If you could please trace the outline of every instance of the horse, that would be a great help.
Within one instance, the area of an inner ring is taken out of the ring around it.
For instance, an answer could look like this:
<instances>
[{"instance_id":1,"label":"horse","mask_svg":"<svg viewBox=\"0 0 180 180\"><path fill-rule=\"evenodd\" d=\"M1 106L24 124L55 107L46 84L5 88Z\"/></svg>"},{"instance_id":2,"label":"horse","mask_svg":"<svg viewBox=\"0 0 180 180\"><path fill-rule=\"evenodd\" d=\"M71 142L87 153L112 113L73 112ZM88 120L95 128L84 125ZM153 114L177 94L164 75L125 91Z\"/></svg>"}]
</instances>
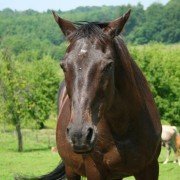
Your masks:
<instances>
[{"instance_id":1,"label":"horse","mask_svg":"<svg viewBox=\"0 0 180 180\"><path fill-rule=\"evenodd\" d=\"M167 152L166 154L166 158L164 162L163 163L163 164L167 164L169 160L169 158L171 151L171 147L173 150L175 155L174 162L175 163L179 161L178 159L180 158L178 154L178 136L177 138L175 137L179 135L178 134L177 128L174 126L166 125L162 125L162 133L161 137L162 141L162 146L166 147ZM177 144L176 142L177 140Z\"/></svg>"},{"instance_id":2,"label":"horse","mask_svg":"<svg viewBox=\"0 0 180 180\"><path fill-rule=\"evenodd\" d=\"M179 167L180 165L180 134L177 134L176 137L175 141L176 139L175 144L177 151L176 152L176 156L178 161Z\"/></svg>"},{"instance_id":3,"label":"horse","mask_svg":"<svg viewBox=\"0 0 180 180\"><path fill-rule=\"evenodd\" d=\"M81 176L85 176L89 180L109 180L113 179L120 180L129 176L134 176L136 180L157 180L159 172L158 158L161 148L161 132L162 130L158 111L148 84L144 76L132 58L123 40L120 35L130 15L130 10L122 16L109 22L88 22L74 23L59 16L53 11L54 18L63 33L69 42L65 55L60 65L63 70L65 78L63 85L61 87L59 95L59 112L56 131L56 138L57 148L62 160L55 170L48 174L36 179L46 179L51 180L67 178L69 180L80 180Z\"/></svg>"}]
</instances>

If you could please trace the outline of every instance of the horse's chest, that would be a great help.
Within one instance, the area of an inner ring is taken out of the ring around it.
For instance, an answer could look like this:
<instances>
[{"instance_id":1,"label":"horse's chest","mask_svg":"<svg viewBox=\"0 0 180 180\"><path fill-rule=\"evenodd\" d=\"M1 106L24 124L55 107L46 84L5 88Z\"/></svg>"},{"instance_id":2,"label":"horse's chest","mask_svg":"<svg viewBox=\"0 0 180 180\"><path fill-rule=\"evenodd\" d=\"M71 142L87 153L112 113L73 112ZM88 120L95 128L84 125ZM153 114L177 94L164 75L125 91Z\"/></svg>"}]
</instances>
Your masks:
<instances>
[{"instance_id":1,"label":"horse's chest","mask_svg":"<svg viewBox=\"0 0 180 180\"><path fill-rule=\"evenodd\" d=\"M141 165L143 165L143 158L140 153L136 147L130 149L122 148L118 149L115 145L108 153L104 154L103 161L104 168L105 166L109 172L114 175L119 173L127 175L129 175L134 172L141 168Z\"/></svg>"},{"instance_id":2,"label":"horse's chest","mask_svg":"<svg viewBox=\"0 0 180 180\"><path fill-rule=\"evenodd\" d=\"M63 153L61 155L67 165L71 167L77 174L82 174L80 175L88 176L88 174L92 174L92 172L94 172L93 174L98 171L103 177L109 177L109 179L116 178L127 177L125 176L131 175L138 170L139 170L140 166L143 165L142 159L143 159L140 153L139 154L136 148L131 148L129 149L120 147L119 150L116 146L112 146L112 147L108 152L104 153L103 152L99 150L95 151L90 154L86 155L75 154L72 152L69 153L70 150L68 146L65 154L63 150Z\"/></svg>"},{"instance_id":3,"label":"horse's chest","mask_svg":"<svg viewBox=\"0 0 180 180\"><path fill-rule=\"evenodd\" d=\"M143 164L141 156L138 152L136 148L134 149L129 150L123 149L119 149L115 146L113 146L108 152L103 154L101 151L97 151L88 156L87 159L85 157L85 166L88 167L92 167L92 166L97 169L100 173L101 174L106 177L110 177L110 179L115 178L120 178L128 176L132 174L140 169L142 164Z\"/></svg>"}]
</instances>

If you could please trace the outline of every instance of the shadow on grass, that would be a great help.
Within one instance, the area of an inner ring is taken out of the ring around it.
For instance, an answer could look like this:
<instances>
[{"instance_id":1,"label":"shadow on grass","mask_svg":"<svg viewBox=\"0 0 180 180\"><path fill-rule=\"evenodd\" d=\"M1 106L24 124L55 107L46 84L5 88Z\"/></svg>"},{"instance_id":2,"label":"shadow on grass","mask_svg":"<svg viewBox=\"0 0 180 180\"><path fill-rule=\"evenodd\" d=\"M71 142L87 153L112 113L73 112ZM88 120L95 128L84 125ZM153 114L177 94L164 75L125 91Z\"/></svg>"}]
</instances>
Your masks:
<instances>
[{"instance_id":1,"label":"shadow on grass","mask_svg":"<svg viewBox=\"0 0 180 180\"><path fill-rule=\"evenodd\" d=\"M176 164L172 161L174 160L169 160L167 164L171 163L169 164ZM164 161L159 161L160 164L163 164ZM164 165L166 165L165 163Z\"/></svg>"},{"instance_id":2,"label":"shadow on grass","mask_svg":"<svg viewBox=\"0 0 180 180\"><path fill-rule=\"evenodd\" d=\"M174 170L174 168L168 168L165 170L163 171L170 172ZM162 170L161 172L163 172Z\"/></svg>"},{"instance_id":3,"label":"shadow on grass","mask_svg":"<svg viewBox=\"0 0 180 180\"><path fill-rule=\"evenodd\" d=\"M48 147L41 147L43 148L39 148L25 149L23 150L22 153L34 152L43 151L48 151L48 149L50 153L50 148ZM7 149L14 152L19 152L17 150L13 149ZM21 153L21 152L20 152L20 153Z\"/></svg>"},{"instance_id":4,"label":"shadow on grass","mask_svg":"<svg viewBox=\"0 0 180 180\"><path fill-rule=\"evenodd\" d=\"M42 151L46 151L51 149L48 147L43 147L41 148L34 148L30 149L26 149L22 152L31 152Z\"/></svg>"}]
</instances>

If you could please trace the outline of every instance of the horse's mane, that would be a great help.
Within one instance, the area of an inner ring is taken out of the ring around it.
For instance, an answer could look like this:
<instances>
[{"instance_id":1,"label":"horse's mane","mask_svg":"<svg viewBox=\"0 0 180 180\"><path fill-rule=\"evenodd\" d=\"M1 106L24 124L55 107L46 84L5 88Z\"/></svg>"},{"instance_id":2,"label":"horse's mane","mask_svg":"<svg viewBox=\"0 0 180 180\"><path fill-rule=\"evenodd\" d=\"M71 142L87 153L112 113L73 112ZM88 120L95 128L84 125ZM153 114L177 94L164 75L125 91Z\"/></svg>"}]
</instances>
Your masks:
<instances>
[{"instance_id":1,"label":"horse's mane","mask_svg":"<svg viewBox=\"0 0 180 180\"><path fill-rule=\"evenodd\" d=\"M148 84L143 74L139 68L136 63L131 56L122 38L122 37L118 36L120 37L116 37L114 41L115 41L116 52L118 55L118 57L121 69L120 68L121 78L124 77L131 88L136 91L138 96L144 96L148 93L149 95L149 89Z\"/></svg>"},{"instance_id":2,"label":"horse's mane","mask_svg":"<svg viewBox=\"0 0 180 180\"><path fill-rule=\"evenodd\" d=\"M132 104L131 105L131 111L135 110L138 107L140 111L141 112L137 114L143 117L145 112L146 116L146 119L149 118L153 120L153 126L157 128L161 133L161 128L155 119L159 119L159 114L156 107L153 97L148 84L144 75L130 55L126 46L122 38L120 37L115 37L114 42L115 40L115 46L118 59L117 61L118 61L120 65L118 68L120 68L119 73L120 73L116 80L117 84L120 85L119 90L124 89L125 94L122 95L125 96L125 100ZM149 126L151 126L150 123Z\"/></svg>"}]
</instances>

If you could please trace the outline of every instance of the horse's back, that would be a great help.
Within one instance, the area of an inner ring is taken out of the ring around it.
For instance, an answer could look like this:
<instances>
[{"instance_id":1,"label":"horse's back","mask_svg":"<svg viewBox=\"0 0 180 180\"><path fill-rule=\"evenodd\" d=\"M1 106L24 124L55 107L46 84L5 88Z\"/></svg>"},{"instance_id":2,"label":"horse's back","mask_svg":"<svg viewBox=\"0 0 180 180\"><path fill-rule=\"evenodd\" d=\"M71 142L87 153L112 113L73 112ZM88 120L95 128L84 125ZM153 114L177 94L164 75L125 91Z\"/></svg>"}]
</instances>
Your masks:
<instances>
[{"instance_id":1,"label":"horse's back","mask_svg":"<svg viewBox=\"0 0 180 180\"><path fill-rule=\"evenodd\" d=\"M175 136L177 132L177 128L174 126L166 125L162 125L162 133L161 137L163 141L170 141L174 136L175 138Z\"/></svg>"}]
</instances>

